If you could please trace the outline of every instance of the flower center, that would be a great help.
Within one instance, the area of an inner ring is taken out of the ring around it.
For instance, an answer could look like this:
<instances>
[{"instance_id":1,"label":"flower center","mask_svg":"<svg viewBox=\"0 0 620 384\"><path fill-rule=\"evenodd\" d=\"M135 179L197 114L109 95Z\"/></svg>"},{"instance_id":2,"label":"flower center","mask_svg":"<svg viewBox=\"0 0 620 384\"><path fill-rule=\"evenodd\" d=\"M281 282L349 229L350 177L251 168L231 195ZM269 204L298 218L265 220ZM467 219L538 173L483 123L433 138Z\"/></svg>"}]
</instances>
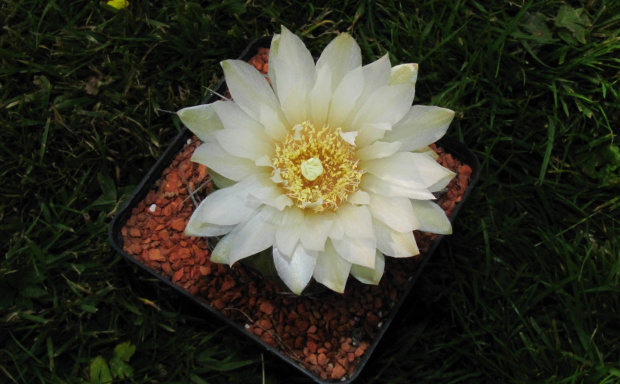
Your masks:
<instances>
[{"instance_id":1,"label":"flower center","mask_svg":"<svg viewBox=\"0 0 620 384\"><path fill-rule=\"evenodd\" d=\"M326 210L337 210L339 205L347 200L348 196L359 189L359 183L364 172L358 169L358 160L354 157L355 146L344 140L342 136L341 128L331 129L326 125L321 129L315 128L309 121L294 126L283 141L276 145L276 156L271 160L275 168L272 180L283 184L287 194L299 208L311 208L318 212Z\"/></svg>"}]
</instances>

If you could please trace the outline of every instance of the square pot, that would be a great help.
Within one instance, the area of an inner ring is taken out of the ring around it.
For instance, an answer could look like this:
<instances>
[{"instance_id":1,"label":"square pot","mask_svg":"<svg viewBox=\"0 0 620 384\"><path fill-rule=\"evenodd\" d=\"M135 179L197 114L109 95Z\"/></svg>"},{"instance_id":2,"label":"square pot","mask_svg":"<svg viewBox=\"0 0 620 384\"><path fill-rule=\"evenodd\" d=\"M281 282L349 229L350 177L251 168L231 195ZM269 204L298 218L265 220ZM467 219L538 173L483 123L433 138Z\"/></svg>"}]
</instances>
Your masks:
<instances>
[{"instance_id":1,"label":"square pot","mask_svg":"<svg viewBox=\"0 0 620 384\"><path fill-rule=\"evenodd\" d=\"M186 127L177 136L145 176L131 196L111 221L108 232L112 247L126 259L191 301L203 310L207 316L217 319L242 335L257 343L317 383L352 382L357 378L408 296L424 267L437 248L443 236L425 237L424 253L406 261L393 261L406 264L407 275L389 275L388 264L392 258L386 258L386 274L377 288L368 288L360 284L351 289L354 279L350 280L344 295L330 291L311 298L300 298L287 296L242 267L217 267L218 273L212 273L207 256L198 251L181 256L189 258L196 257L200 253L200 261L191 264L188 274L199 275L192 278L200 282L200 289L189 288L182 278L183 272L169 271L171 258L161 264L168 264L167 268L154 268L175 245L168 245L164 252L154 251L151 256L149 244L132 244L136 252L128 252L129 224L136 222L135 215L140 212L144 220L156 220L162 214L156 204L144 202L153 199L153 191L162 188L160 179L180 153L189 151L188 146L196 145L191 132ZM217 288L204 289L206 280L220 279L226 273L244 280L226 285L245 291L234 292L235 300L245 301L247 305L253 304L268 321L244 314L247 319L237 317L233 321L229 308L225 308L210 296L220 294L224 287L220 282ZM454 219L469 195L479 176L479 163L474 154L458 141L444 137L437 144L447 154L468 166L471 172L466 189L460 191L459 203L450 207L450 222ZM320 347L314 341L324 330L334 326L334 320L317 319L315 314L302 311L305 305L315 305L318 300L319 317L338 317L347 319L347 323L335 328L343 329ZM240 56L240 60L247 61L255 55L261 47L269 48L271 37L257 40L249 45ZM297 309L295 322L285 326L278 322L277 315L285 311L284 307ZM382 287L384 280L400 280L404 280L399 289ZM372 311L357 308L358 303L372 299L375 303ZM256 296L256 287L267 291L269 298L264 301ZM215 91L221 94L225 92L225 84L222 80ZM191 199L184 196L180 197L171 193L177 202L184 199L180 206ZM281 337L287 328L295 341ZM219 97L212 93L204 103L216 101ZM378 291L388 294L382 300L376 301ZM348 301L347 308L337 308L338 303ZM316 359L330 362L325 364L312 364ZM178 239L183 228L178 227ZM400 270L400 264L392 269ZM367 288L365 293L357 292Z\"/></svg>"}]
</instances>

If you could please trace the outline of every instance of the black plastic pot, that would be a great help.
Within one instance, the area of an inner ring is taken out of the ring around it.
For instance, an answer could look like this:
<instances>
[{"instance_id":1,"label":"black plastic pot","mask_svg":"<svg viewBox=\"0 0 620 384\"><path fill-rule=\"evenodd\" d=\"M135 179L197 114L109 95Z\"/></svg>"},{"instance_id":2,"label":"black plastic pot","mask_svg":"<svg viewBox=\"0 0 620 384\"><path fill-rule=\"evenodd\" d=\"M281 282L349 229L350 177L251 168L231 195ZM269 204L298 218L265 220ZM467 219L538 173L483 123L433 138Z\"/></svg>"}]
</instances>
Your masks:
<instances>
[{"instance_id":1,"label":"black plastic pot","mask_svg":"<svg viewBox=\"0 0 620 384\"><path fill-rule=\"evenodd\" d=\"M246 331L243 326L234 322L220 312L173 283L167 278L162 276L138 261L123 250L124 241L121 231L132 214L132 208L136 207L147 195L164 170L192 136L191 132L185 127L177 136L149 171L123 206L111 221L108 229L109 239L113 248L126 259L183 296L200 308L209 316L217 319L247 338L255 342L281 359L304 375L321 384L334 383L334 381L324 381L275 348L269 345L253 334ZM398 312L409 295L417 279L428 261L436 250L444 236L439 236L433 243L410 279L404 293L400 295L399 300L390 312L390 316L383 320L383 324L370 344L353 375L344 381L335 381L343 383L351 383L357 378L368 361ZM467 190L453 211L449 220L453 221L470 194L479 177L479 161L475 156L464 144L449 138L443 138L437 144L454 157L472 168L472 173ZM238 59L246 61L255 55L260 47L269 47L271 38L267 37L255 41L248 46ZM215 91L221 94L225 91L225 84L222 80ZM217 100L219 97L212 93L204 102L208 103Z\"/></svg>"}]
</instances>

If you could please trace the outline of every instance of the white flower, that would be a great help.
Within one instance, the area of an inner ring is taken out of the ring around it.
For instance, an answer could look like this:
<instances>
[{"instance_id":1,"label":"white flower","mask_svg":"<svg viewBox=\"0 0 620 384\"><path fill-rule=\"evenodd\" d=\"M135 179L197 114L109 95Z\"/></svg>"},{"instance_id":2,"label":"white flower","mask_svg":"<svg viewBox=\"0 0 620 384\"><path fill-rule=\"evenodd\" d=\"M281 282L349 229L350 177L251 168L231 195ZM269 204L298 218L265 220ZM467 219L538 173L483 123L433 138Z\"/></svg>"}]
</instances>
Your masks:
<instances>
[{"instance_id":1,"label":"white flower","mask_svg":"<svg viewBox=\"0 0 620 384\"><path fill-rule=\"evenodd\" d=\"M210 194L193 213L185 232L188 236L224 236L213 251L211 261L231 264L273 246L274 263L281 278L293 292L300 294L311 278L338 292L343 292L349 274L365 283L378 284L384 270L384 256L407 257L419 253L412 231L417 230L443 234L451 234L451 226L442 209L432 201L434 192L444 188L455 174L436 163L428 146L444 135L454 115L453 111L436 107L412 106L417 70L417 64L404 64L392 68L387 55L368 65L362 67L360 48L350 35L342 33L328 45L316 63L302 41L285 27L272 39L269 61L269 83L254 67L240 60L222 61L226 82L234 101L221 101L180 110L178 114L183 123L204 142L195 152L192 159L208 167L220 189Z\"/></svg>"}]
</instances>

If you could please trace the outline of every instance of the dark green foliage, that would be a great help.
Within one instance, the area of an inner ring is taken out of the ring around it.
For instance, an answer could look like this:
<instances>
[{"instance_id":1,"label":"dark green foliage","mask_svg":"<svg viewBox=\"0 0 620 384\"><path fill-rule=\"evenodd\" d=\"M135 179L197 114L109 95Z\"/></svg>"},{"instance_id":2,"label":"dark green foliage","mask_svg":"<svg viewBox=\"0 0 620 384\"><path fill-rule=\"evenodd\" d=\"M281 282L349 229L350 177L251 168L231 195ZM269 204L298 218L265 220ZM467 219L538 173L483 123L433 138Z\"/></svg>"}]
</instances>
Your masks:
<instances>
[{"instance_id":1,"label":"dark green foliage","mask_svg":"<svg viewBox=\"0 0 620 384\"><path fill-rule=\"evenodd\" d=\"M413 305L395 325L362 374L359 382L506 383L620 383L620 224L618 128L620 124L620 3L609 1L406 1L282 2L227 0L222 2L130 1L130 8L116 12L102 2L6 0L0 4L0 197L0 250L0 382L77 383L112 377L117 382L262 383L261 351L173 298L173 292L155 284L112 252L106 235L108 220L181 127L177 117L168 112L199 103L220 76L219 60L236 57L251 39L277 32L282 24L298 33L316 55L339 32L351 32L360 43L366 63L389 52L392 62L419 62L416 103L445 106L458 112L449 134L467 143L482 161L482 180L455 224L455 234L447 238L418 284ZM292 382L278 361L266 355L264 366L267 383Z\"/></svg>"}]
</instances>

